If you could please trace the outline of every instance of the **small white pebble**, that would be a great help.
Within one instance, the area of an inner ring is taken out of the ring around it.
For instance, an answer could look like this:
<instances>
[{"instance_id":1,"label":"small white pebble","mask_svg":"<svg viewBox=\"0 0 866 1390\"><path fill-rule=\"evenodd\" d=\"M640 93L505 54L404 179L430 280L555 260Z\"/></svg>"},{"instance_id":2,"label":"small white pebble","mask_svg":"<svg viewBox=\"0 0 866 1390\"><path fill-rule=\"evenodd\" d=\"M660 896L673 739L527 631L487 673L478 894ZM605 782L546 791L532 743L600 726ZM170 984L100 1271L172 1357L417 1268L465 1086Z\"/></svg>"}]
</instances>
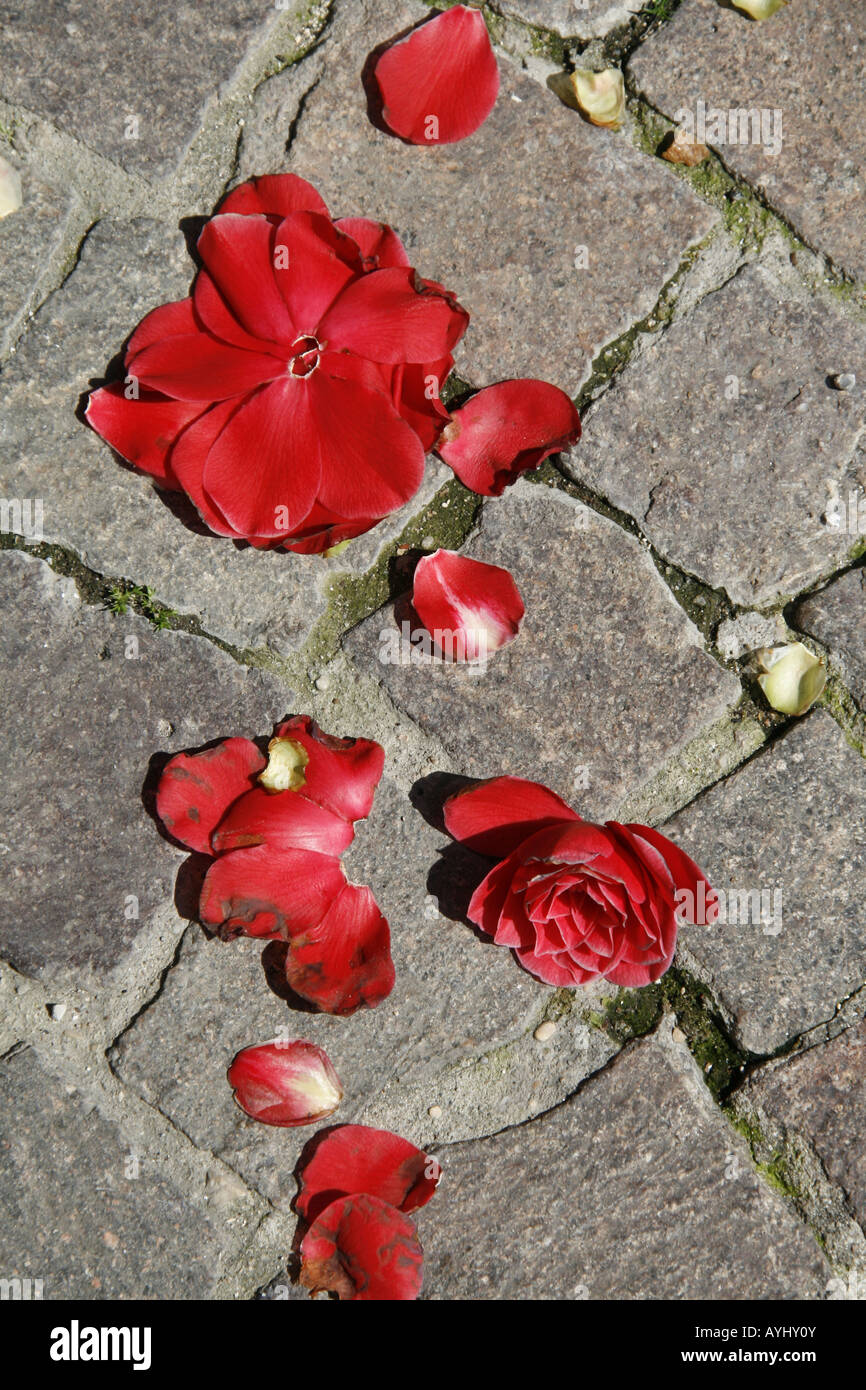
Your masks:
<instances>
[{"instance_id":1,"label":"small white pebble","mask_svg":"<svg viewBox=\"0 0 866 1390\"><path fill-rule=\"evenodd\" d=\"M430 1118L436 1119L440 1118L443 1112L441 1106L435 1104L430 1106L427 1113Z\"/></svg>"},{"instance_id":2,"label":"small white pebble","mask_svg":"<svg viewBox=\"0 0 866 1390\"><path fill-rule=\"evenodd\" d=\"M533 1036L538 1042L546 1042L556 1033L556 1024L552 1021L548 1020L541 1023L536 1029Z\"/></svg>"},{"instance_id":3,"label":"small white pebble","mask_svg":"<svg viewBox=\"0 0 866 1390\"><path fill-rule=\"evenodd\" d=\"M853 373L846 372L833 375L831 378L831 383L836 390L843 391L850 391L856 386L856 375Z\"/></svg>"},{"instance_id":4,"label":"small white pebble","mask_svg":"<svg viewBox=\"0 0 866 1390\"><path fill-rule=\"evenodd\" d=\"M63 1003L56 1003L49 1006L49 1015L53 1021L61 1021L64 1017L67 1011L67 1004Z\"/></svg>"},{"instance_id":5,"label":"small white pebble","mask_svg":"<svg viewBox=\"0 0 866 1390\"><path fill-rule=\"evenodd\" d=\"M704 1068L705 1073L710 1073L713 1068L712 1062L708 1062Z\"/></svg>"},{"instance_id":6,"label":"small white pebble","mask_svg":"<svg viewBox=\"0 0 866 1390\"><path fill-rule=\"evenodd\" d=\"M671 1036L674 1041L679 1044L686 1042L686 1035L680 1028L675 1026L672 1030Z\"/></svg>"},{"instance_id":7,"label":"small white pebble","mask_svg":"<svg viewBox=\"0 0 866 1390\"><path fill-rule=\"evenodd\" d=\"M316 678L315 685L316 689L320 691L327 691L330 686L330 679L326 673Z\"/></svg>"},{"instance_id":8,"label":"small white pebble","mask_svg":"<svg viewBox=\"0 0 866 1390\"><path fill-rule=\"evenodd\" d=\"M421 543L422 550L431 550L435 548L436 544L435 538L431 535L429 535L424 537Z\"/></svg>"}]
</instances>

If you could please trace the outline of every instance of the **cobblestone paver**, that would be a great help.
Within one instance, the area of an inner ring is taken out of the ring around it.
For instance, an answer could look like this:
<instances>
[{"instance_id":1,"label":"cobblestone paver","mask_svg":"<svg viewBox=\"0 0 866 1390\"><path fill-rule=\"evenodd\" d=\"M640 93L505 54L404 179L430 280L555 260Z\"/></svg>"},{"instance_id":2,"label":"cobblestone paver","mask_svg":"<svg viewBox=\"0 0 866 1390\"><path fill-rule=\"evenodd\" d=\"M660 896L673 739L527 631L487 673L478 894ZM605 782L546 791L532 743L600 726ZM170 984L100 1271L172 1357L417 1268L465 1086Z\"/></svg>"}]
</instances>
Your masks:
<instances>
[{"instance_id":1,"label":"cobblestone paver","mask_svg":"<svg viewBox=\"0 0 866 1390\"><path fill-rule=\"evenodd\" d=\"M811 1299L862 1297L866 1282L866 1187L862 1169L866 938L862 909L866 831L866 467L862 37L850 0L793 1L760 25L717 0L645 7L629 0L499 0L485 7L503 83L491 118L463 143L424 150L391 138L368 118L369 55L429 12L419 0L336 0L143 6L0 2L0 155L22 173L23 206L0 220L0 654L5 712L0 737L0 1279L40 1280L43 1298L307 1298L293 1279L295 1167L311 1129L267 1129L235 1106L224 1072L238 1049L276 1037L305 1037L328 1050L346 1091L335 1119L388 1127L437 1154L448 1177L417 1223L426 1251L425 1299ZM125 466L82 421L87 390L119 375L124 341L148 309L188 293L199 221L243 178L290 169L317 184L335 216L377 217L399 229L421 274L453 288L472 315L454 391L521 375L549 379L578 400L583 440L496 500L473 497L431 456L422 489L402 511L331 559L262 552L211 536L191 507ZM268 736L277 719L308 712L331 734L377 738L386 750L386 774L345 861L352 881L370 885L390 923L398 983L379 1008L342 1019L308 1011L280 985L276 945L211 939L194 919L202 865L158 832L153 789L167 756L230 735ZM453 846L442 829L441 799L463 779L509 772L547 783L586 817L644 821L663 829L704 866L726 905L722 923L684 928L671 972L649 990L551 990L467 924L468 895L490 863ZM441 545L512 570L527 607L520 637L478 671L393 660L413 559ZM821 705L797 720L771 712L758 687L754 649L802 637L828 665ZM709 160L686 171L655 156L665 125L699 106L757 113L758 143L707 137ZM629 107L621 130L598 129L557 98L554 72L617 61L625 70Z\"/></svg>"}]
</instances>

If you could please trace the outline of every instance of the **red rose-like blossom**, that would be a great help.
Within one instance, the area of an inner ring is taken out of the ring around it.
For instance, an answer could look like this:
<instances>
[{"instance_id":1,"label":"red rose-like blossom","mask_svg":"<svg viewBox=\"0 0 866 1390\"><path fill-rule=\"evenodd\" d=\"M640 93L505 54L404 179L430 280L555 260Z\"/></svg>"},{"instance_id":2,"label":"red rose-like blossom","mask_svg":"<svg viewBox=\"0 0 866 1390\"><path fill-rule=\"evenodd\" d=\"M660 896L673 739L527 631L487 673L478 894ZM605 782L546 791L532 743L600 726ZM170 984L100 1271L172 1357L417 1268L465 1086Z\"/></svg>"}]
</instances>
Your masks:
<instances>
[{"instance_id":1,"label":"red rose-like blossom","mask_svg":"<svg viewBox=\"0 0 866 1390\"><path fill-rule=\"evenodd\" d=\"M600 976L624 988L645 985L659 979L672 963L679 920L693 921L696 902L714 903L717 898L700 869L680 848L649 826L608 822L602 826L585 822L545 787L518 777L502 777L476 784L450 798L445 807L445 825L452 837L472 850L501 859L475 891L469 907L469 919L499 944L512 948L523 966L539 979L559 987L578 986Z\"/></svg>"},{"instance_id":2,"label":"red rose-like blossom","mask_svg":"<svg viewBox=\"0 0 866 1390\"><path fill-rule=\"evenodd\" d=\"M581 431L580 417L571 399L559 388L543 381L529 379L507 381L482 389L453 414L436 447L436 451L470 490L485 496L498 496L521 475L536 468L549 456L569 448L580 439Z\"/></svg>"},{"instance_id":3,"label":"red rose-like blossom","mask_svg":"<svg viewBox=\"0 0 866 1390\"><path fill-rule=\"evenodd\" d=\"M314 1142L313 1153L300 1172L301 1190L296 1202L299 1213L313 1222L327 1206L338 1198L355 1193L364 1193L382 1200L408 1213L426 1204L434 1194L442 1173L437 1162L408 1141L390 1132L360 1125L341 1125Z\"/></svg>"},{"instance_id":4,"label":"red rose-like blossom","mask_svg":"<svg viewBox=\"0 0 866 1390\"><path fill-rule=\"evenodd\" d=\"M314 1044L303 1041L275 1041L243 1049L235 1058L228 1070L227 1076L238 1104L247 1114L265 1124L283 1127L293 1127L317 1122L333 1113L343 1096L341 1083L326 1053Z\"/></svg>"},{"instance_id":5,"label":"red rose-like blossom","mask_svg":"<svg viewBox=\"0 0 866 1390\"><path fill-rule=\"evenodd\" d=\"M413 582L412 606L440 652L446 659L469 662L478 661L512 641L517 634L525 611L519 592L509 570L441 549L420 561L415 570Z\"/></svg>"},{"instance_id":6,"label":"red rose-like blossom","mask_svg":"<svg viewBox=\"0 0 866 1390\"><path fill-rule=\"evenodd\" d=\"M372 1301L409 1301L417 1298L422 1285L423 1252L412 1222L401 1212L381 1199L363 1194L355 1194L330 1203L309 1229L300 1246L301 1262L300 1282L315 1295L322 1292L335 1292L341 1300Z\"/></svg>"},{"instance_id":7,"label":"red rose-like blossom","mask_svg":"<svg viewBox=\"0 0 866 1390\"><path fill-rule=\"evenodd\" d=\"M499 71L484 19L478 10L460 4L421 24L406 37L389 46L375 65L374 74L382 99L382 118L388 129L411 144L434 145L458 142L475 132L490 115L499 93Z\"/></svg>"},{"instance_id":8,"label":"red rose-like blossom","mask_svg":"<svg viewBox=\"0 0 866 1390\"><path fill-rule=\"evenodd\" d=\"M394 980L389 928L368 889L348 884L339 857L353 838L355 821L368 816L384 764L384 752L378 743L362 739L337 739L324 734L307 716L299 716L278 726L266 759L249 739L233 738L200 753L176 755L166 766L157 789L157 816L174 838L196 852L215 856L202 884L199 919L227 939L239 934L286 941L286 978L293 989L325 1012L347 1015L362 1005L373 1007L392 991Z\"/></svg>"},{"instance_id":9,"label":"red rose-like blossom","mask_svg":"<svg viewBox=\"0 0 866 1390\"><path fill-rule=\"evenodd\" d=\"M87 407L88 423L119 453L167 487L187 493L211 531L263 547L318 553L365 531L410 499L421 482L425 455L448 418L437 393L454 362L450 353L468 325L468 315L440 285L418 278L392 229L364 218L333 222L316 190L294 175L256 179L235 189L200 234L198 249L203 265L188 299L152 310L132 336L125 353L125 380L94 391Z\"/></svg>"}]
</instances>

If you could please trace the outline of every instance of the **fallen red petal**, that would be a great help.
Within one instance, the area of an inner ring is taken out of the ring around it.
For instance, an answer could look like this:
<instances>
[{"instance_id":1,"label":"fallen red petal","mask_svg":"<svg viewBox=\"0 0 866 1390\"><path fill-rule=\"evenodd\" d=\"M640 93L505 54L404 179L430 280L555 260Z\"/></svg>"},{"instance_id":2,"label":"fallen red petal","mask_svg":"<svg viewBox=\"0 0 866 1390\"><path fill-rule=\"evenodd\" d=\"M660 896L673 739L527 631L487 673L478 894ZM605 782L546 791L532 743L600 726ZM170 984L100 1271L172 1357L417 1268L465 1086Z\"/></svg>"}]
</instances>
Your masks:
<instances>
[{"instance_id":1,"label":"fallen red petal","mask_svg":"<svg viewBox=\"0 0 866 1390\"><path fill-rule=\"evenodd\" d=\"M581 427L579 415L571 399L557 387L539 380L509 380L481 390L461 408L455 411L437 446L437 451L467 488L482 495L498 496L519 476L536 468L549 456L569 448L580 438Z\"/></svg>"},{"instance_id":2,"label":"fallen red petal","mask_svg":"<svg viewBox=\"0 0 866 1390\"><path fill-rule=\"evenodd\" d=\"M304 1237L300 1249L302 1263L299 1281L315 1295L322 1292L333 1292L342 1300L371 1301L409 1301L418 1298L423 1276L423 1252L412 1222L392 1206L374 1197L358 1194L336 1201L326 1208Z\"/></svg>"},{"instance_id":3,"label":"fallen red petal","mask_svg":"<svg viewBox=\"0 0 866 1390\"><path fill-rule=\"evenodd\" d=\"M155 478L170 484L177 483L168 457L179 434L208 407L199 402L179 401L147 388L138 388L138 395L131 399L126 394L129 388L121 381L96 390L91 394L86 411L86 418L91 427L121 456Z\"/></svg>"},{"instance_id":4,"label":"fallen red petal","mask_svg":"<svg viewBox=\"0 0 866 1390\"><path fill-rule=\"evenodd\" d=\"M508 570L444 550L439 550L420 561L414 573L412 604L438 651L447 660L472 662L481 659L512 641L517 634L525 611L521 596Z\"/></svg>"},{"instance_id":5,"label":"fallen red petal","mask_svg":"<svg viewBox=\"0 0 866 1390\"><path fill-rule=\"evenodd\" d=\"M365 1193L407 1213L424 1206L433 1196L441 1176L441 1170L436 1160L405 1139L388 1131L360 1125L340 1125L311 1144L311 1156L303 1165L299 1174L300 1192L296 1202L297 1211L309 1221L314 1221L328 1205L347 1194Z\"/></svg>"},{"instance_id":6,"label":"fallen red petal","mask_svg":"<svg viewBox=\"0 0 866 1390\"><path fill-rule=\"evenodd\" d=\"M309 759L304 771L303 795L350 821L364 820L371 812L376 788L384 770L385 755L383 748L375 741L359 738L338 738L324 733L309 716L301 715L283 723L276 729L276 737L293 739L304 749Z\"/></svg>"},{"instance_id":7,"label":"fallen red petal","mask_svg":"<svg viewBox=\"0 0 866 1390\"><path fill-rule=\"evenodd\" d=\"M265 845L235 850L220 856L210 868L205 878L200 899L200 919L204 925L218 929L220 935L226 939L239 934L286 939L292 934L318 925L345 884L345 876L339 860L335 857L304 850L275 851Z\"/></svg>"},{"instance_id":8,"label":"fallen red petal","mask_svg":"<svg viewBox=\"0 0 866 1390\"><path fill-rule=\"evenodd\" d=\"M374 71L381 96L383 121L392 132L412 144L433 145L452 143L464 139L478 129L493 110L499 91L499 70L483 17L478 10L460 4L417 27L409 36L396 42L379 58Z\"/></svg>"},{"instance_id":9,"label":"fallen red petal","mask_svg":"<svg viewBox=\"0 0 866 1390\"><path fill-rule=\"evenodd\" d=\"M243 1049L234 1059L226 1073L237 1103L250 1117L272 1126L293 1127L316 1122L329 1116L338 1106L343 1094L340 1081L326 1053L314 1044L303 1041L276 1041Z\"/></svg>"}]
</instances>

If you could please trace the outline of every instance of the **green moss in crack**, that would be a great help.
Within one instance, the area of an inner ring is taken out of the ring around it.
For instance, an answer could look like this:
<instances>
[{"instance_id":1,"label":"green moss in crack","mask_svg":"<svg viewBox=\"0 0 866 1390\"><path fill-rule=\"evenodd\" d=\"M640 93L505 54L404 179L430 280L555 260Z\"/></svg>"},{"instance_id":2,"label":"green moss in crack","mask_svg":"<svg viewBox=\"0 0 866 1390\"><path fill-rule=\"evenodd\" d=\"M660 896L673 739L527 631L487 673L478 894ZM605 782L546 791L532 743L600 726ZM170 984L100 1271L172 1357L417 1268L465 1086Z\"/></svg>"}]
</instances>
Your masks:
<instances>
[{"instance_id":1,"label":"green moss in crack","mask_svg":"<svg viewBox=\"0 0 866 1390\"><path fill-rule=\"evenodd\" d=\"M728 1035L717 1006L710 993L682 969L670 969L660 982L663 994L674 1013L692 1054L704 1075L705 1082L716 1100L725 1097L750 1060L750 1054L739 1048Z\"/></svg>"},{"instance_id":2,"label":"green moss in crack","mask_svg":"<svg viewBox=\"0 0 866 1390\"><path fill-rule=\"evenodd\" d=\"M654 1030L662 1017L663 993L660 983L634 990L620 989L615 997L604 1001L605 1016L603 1025L604 1029L613 1040L623 1045Z\"/></svg>"}]
</instances>

